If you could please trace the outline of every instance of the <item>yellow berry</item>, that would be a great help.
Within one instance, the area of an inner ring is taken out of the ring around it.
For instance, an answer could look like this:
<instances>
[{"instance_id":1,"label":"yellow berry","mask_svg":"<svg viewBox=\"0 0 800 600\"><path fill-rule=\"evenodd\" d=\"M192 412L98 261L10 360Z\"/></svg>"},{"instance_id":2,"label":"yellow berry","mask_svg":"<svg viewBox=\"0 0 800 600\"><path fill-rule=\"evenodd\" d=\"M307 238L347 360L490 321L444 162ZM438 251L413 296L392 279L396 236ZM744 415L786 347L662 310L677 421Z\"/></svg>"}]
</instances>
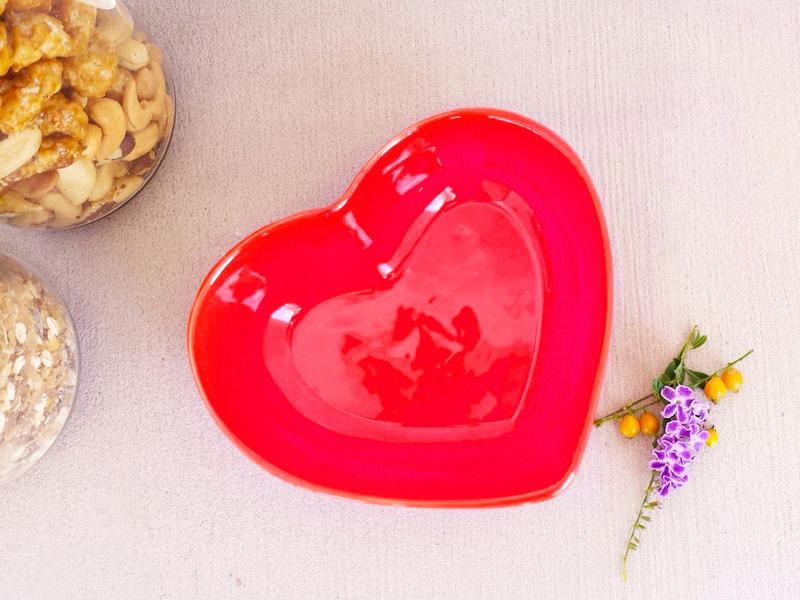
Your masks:
<instances>
[{"instance_id":1,"label":"yellow berry","mask_svg":"<svg viewBox=\"0 0 800 600\"><path fill-rule=\"evenodd\" d=\"M711 447L717 443L719 438L718 434L715 428L711 427L708 431L709 434L705 444L709 447Z\"/></svg>"},{"instance_id":2,"label":"yellow berry","mask_svg":"<svg viewBox=\"0 0 800 600\"><path fill-rule=\"evenodd\" d=\"M720 377L715 375L710 378L705 385L704 392L709 399L716 403L728 392L724 382Z\"/></svg>"},{"instance_id":3,"label":"yellow berry","mask_svg":"<svg viewBox=\"0 0 800 600\"><path fill-rule=\"evenodd\" d=\"M639 418L639 425L642 433L649 436L655 436L659 430L660 424L658 417L650 412L644 411Z\"/></svg>"},{"instance_id":4,"label":"yellow berry","mask_svg":"<svg viewBox=\"0 0 800 600\"><path fill-rule=\"evenodd\" d=\"M620 433L627 438L634 438L640 431L640 427L638 419L633 414L628 414L623 417L619 427Z\"/></svg>"},{"instance_id":5,"label":"yellow berry","mask_svg":"<svg viewBox=\"0 0 800 600\"><path fill-rule=\"evenodd\" d=\"M721 378L727 389L735 393L739 391L743 382L743 376L737 369L730 367L722 371Z\"/></svg>"}]
</instances>

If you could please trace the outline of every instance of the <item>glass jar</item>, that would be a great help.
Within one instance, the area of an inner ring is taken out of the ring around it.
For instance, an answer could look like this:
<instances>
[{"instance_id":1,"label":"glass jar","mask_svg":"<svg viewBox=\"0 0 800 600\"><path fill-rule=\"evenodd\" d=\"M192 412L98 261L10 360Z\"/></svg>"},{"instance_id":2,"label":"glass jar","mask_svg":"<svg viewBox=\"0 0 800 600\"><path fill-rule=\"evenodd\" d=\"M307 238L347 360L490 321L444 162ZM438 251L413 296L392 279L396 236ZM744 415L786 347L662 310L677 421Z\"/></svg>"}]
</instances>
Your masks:
<instances>
[{"instance_id":1,"label":"glass jar","mask_svg":"<svg viewBox=\"0 0 800 600\"><path fill-rule=\"evenodd\" d=\"M109 3L85 0L0 0L0 201L0 221L16 226L67 229L93 222L122 206L144 187L159 166L169 146L174 122L173 86L160 49L136 24L122 2L109 10L94 8Z\"/></svg>"},{"instance_id":2,"label":"glass jar","mask_svg":"<svg viewBox=\"0 0 800 600\"><path fill-rule=\"evenodd\" d=\"M79 351L74 327L67 310L58 297L26 266L6 255L0 254L0 483L8 481L27 471L50 447L63 429L71 410L77 387Z\"/></svg>"}]
</instances>

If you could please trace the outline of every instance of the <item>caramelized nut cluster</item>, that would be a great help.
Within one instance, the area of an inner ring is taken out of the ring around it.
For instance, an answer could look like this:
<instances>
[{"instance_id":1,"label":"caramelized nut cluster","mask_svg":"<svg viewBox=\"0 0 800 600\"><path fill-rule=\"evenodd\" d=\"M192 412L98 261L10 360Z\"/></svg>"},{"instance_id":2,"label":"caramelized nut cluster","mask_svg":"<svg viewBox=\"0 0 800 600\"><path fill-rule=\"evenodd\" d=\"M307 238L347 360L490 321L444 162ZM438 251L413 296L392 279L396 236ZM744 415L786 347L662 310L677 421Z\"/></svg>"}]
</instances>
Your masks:
<instances>
[{"instance_id":1,"label":"caramelized nut cluster","mask_svg":"<svg viewBox=\"0 0 800 600\"><path fill-rule=\"evenodd\" d=\"M78 0L0 0L0 220L19 226L69 227L97 218L126 200L144 184L144 176L154 167L157 149L170 133L175 108L165 81L161 51L140 31L136 31L131 16L120 3L115 10L99 10Z\"/></svg>"}]
</instances>

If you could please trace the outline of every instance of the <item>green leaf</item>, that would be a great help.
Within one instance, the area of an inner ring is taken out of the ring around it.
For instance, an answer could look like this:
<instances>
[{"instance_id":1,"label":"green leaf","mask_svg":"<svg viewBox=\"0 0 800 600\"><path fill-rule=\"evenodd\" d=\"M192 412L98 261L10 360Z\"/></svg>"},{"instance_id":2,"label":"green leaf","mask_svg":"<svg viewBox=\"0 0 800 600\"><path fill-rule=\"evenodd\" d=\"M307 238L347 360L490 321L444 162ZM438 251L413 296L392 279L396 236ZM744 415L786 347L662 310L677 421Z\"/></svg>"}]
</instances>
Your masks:
<instances>
[{"instance_id":1,"label":"green leaf","mask_svg":"<svg viewBox=\"0 0 800 600\"><path fill-rule=\"evenodd\" d=\"M688 385L693 388L709 378L709 375L703 372L686 369L686 373L688 377Z\"/></svg>"},{"instance_id":2,"label":"green leaf","mask_svg":"<svg viewBox=\"0 0 800 600\"><path fill-rule=\"evenodd\" d=\"M651 521L651 517L646 515L642 515L641 518L641 520L648 521L648 522Z\"/></svg>"},{"instance_id":3,"label":"green leaf","mask_svg":"<svg viewBox=\"0 0 800 600\"><path fill-rule=\"evenodd\" d=\"M664 386L664 384L660 376L659 378L654 379L652 383L652 388L654 392L657 396L660 394L661 390Z\"/></svg>"},{"instance_id":4,"label":"green leaf","mask_svg":"<svg viewBox=\"0 0 800 600\"><path fill-rule=\"evenodd\" d=\"M699 335L699 333L698 332L698 337L696 337L692 345L692 349L696 349L702 346L707 340L707 336L705 335Z\"/></svg>"},{"instance_id":5,"label":"green leaf","mask_svg":"<svg viewBox=\"0 0 800 600\"><path fill-rule=\"evenodd\" d=\"M659 504L657 501L653 501L646 504L645 503L645 508L652 509L657 508Z\"/></svg>"},{"instance_id":6,"label":"green leaf","mask_svg":"<svg viewBox=\"0 0 800 600\"><path fill-rule=\"evenodd\" d=\"M683 384L685 379L685 368L682 362L675 368L675 378L678 383Z\"/></svg>"},{"instance_id":7,"label":"green leaf","mask_svg":"<svg viewBox=\"0 0 800 600\"><path fill-rule=\"evenodd\" d=\"M662 381L667 385L674 382L676 373L676 369L680 366L682 361L678 358L674 358L669 364L665 370L662 376Z\"/></svg>"}]
</instances>

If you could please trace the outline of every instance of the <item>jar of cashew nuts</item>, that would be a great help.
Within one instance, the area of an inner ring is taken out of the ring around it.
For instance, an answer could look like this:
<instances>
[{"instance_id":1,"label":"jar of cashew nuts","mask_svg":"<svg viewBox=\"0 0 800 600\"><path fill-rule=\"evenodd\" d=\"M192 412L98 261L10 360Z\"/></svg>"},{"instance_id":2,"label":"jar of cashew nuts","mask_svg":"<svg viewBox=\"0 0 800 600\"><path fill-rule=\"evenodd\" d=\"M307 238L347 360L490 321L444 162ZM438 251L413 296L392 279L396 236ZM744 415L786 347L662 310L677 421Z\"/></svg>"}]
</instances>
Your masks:
<instances>
[{"instance_id":1,"label":"jar of cashew nuts","mask_svg":"<svg viewBox=\"0 0 800 600\"><path fill-rule=\"evenodd\" d=\"M168 147L175 119L172 84L159 47L138 28L127 9L118 1L113 9L98 9L96 5L114 5L113 0L0 0L0 221L16 226L66 229L93 222L120 207L142 189L158 167Z\"/></svg>"},{"instance_id":2,"label":"jar of cashew nuts","mask_svg":"<svg viewBox=\"0 0 800 600\"><path fill-rule=\"evenodd\" d=\"M71 410L77 387L78 349L74 328L67 311L62 303L29 268L0 253L0 483L16 477L28 469L48 450L62 430Z\"/></svg>"}]
</instances>

